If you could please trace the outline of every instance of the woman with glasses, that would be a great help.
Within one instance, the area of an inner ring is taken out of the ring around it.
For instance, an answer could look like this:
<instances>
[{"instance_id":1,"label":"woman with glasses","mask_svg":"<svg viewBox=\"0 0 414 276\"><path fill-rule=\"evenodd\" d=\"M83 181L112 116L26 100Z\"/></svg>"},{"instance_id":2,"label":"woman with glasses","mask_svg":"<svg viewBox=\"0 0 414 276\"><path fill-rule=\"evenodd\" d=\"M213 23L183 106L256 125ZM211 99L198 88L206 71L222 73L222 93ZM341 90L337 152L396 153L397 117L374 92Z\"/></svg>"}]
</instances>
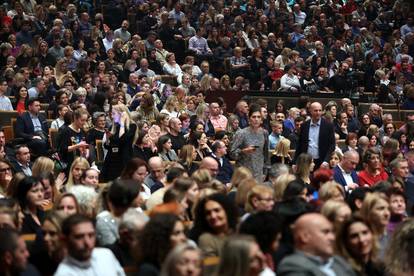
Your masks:
<instances>
[{"instance_id":1,"label":"woman with glasses","mask_svg":"<svg viewBox=\"0 0 414 276\"><path fill-rule=\"evenodd\" d=\"M12 165L9 161L5 159L1 159L0 162L0 198L2 198L6 196L6 192L8 189L9 184L13 177L13 169Z\"/></svg>"}]
</instances>

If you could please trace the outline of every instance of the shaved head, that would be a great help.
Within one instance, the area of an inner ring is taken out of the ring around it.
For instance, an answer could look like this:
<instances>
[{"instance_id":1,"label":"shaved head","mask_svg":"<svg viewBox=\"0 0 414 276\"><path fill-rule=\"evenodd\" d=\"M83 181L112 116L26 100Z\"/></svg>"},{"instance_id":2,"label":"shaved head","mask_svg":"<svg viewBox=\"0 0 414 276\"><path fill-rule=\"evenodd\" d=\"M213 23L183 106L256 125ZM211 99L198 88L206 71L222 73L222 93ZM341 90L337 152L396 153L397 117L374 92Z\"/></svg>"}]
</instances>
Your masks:
<instances>
[{"instance_id":1,"label":"shaved head","mask_svg":"<svg viewBox=\"0 0 414 276\"><path fill-rule=\"evenodd\" d=\"M322 215L317 213L308 213L310 214L305 214L299 217L294 224L294 229L293 229L295 248L304 252L311 255L320 257L324 259L330 258L334 253L334 248L335 236L333 230L333 226L331 222L326 218Z\"/></svg>"}]
</instances>

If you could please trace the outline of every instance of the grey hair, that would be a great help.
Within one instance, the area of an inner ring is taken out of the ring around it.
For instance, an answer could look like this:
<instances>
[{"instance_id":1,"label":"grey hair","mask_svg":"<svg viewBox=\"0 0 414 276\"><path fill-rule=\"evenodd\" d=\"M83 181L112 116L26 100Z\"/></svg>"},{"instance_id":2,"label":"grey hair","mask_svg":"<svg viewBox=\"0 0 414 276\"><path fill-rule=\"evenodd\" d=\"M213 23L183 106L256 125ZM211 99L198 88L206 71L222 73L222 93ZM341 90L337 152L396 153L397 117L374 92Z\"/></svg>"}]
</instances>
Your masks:
<instances>
[{"instance_id":1,"label":"grey hair","mask_svg":"<svg viewBox=\"0 0 414 276\"><path fill-rule=\"evenodd\" d=\"M289 173L289 168L286 164L278 163L273 165L272 165L269 171L269 177L274 178L276 178L283 174L285 174Z\"/></svg>"},{"instance_id":2,"label":"grey hair","mask_svg":"<svg viewBox=\"0 0 414 276\"><path fill-rule=\"evenodd\" d=\"M130 208L122 215L120 224L119 225L119 229L127 229L132 231L137 230L139 230L136 228L138 228L142 229L149 220L149 217L145 214L138 211L134 208Z\"/></svg>"},{"instance_id":3,"label":"grey hair","mask_svg":"<svg viewBox=\"0 0 414 276\"><path fill-rule=\"evenodd\" d=\"M80 213L85 214L95 214L96 205L97 197L98 199L98 194L95 190L94 188L88 186L82 185L73 185L68 192L72 193L76 198L78 202Z\"/></svg>"}]
</instances>

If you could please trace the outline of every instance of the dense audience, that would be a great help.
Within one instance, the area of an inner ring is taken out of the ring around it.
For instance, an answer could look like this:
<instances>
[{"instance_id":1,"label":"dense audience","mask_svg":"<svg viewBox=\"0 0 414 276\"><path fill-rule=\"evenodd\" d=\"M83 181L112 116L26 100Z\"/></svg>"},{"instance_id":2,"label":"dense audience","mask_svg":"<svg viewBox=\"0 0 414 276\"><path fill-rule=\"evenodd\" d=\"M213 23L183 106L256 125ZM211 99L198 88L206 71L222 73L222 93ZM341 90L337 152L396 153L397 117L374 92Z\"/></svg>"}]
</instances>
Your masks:
<instances>
[{"instance_id":1,"label":"dense audience","mask_svg":"<svg viewBox=\"0 0 414 276\"><path fill-rule=\"evenodd\" d=\"M414 81L412 63L414 55L414 32L412 2L400 0L299 1L271 0L91 1L6 0L0 7L0 186L0 275L230 275L413 275L414 187L414 110Z\"/></svg>"}]
</instances>

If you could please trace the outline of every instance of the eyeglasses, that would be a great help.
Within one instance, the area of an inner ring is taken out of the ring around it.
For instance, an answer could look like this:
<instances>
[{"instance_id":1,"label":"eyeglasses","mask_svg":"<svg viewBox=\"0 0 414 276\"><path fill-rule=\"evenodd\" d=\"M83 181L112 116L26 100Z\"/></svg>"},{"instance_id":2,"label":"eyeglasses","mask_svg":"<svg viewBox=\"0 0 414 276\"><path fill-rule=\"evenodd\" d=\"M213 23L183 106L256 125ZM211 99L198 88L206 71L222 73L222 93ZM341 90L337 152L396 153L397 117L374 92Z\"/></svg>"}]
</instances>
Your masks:
<instances>
[{"instance_id":1,"label":"eyeglasses","mask_svg":"<svg viewBox=\"0 0 414 276\"><path fill-rule=\"evenodd\" d=\"M0 173L3 173L7 171L11 171L11 167L6 167L8 168L4 168L0 169Z\"/></svg>"},{"instance_id":2,"label":"eyeglasses","mask_svg":"<svg viewBox=\"0 0 414 276\"><path fill-rule=\"evenodd\" d=\"M267 202L274 201L274 199L272 198L258 198L259 201L266 201Z\"/></svg>"}]
</instances>

